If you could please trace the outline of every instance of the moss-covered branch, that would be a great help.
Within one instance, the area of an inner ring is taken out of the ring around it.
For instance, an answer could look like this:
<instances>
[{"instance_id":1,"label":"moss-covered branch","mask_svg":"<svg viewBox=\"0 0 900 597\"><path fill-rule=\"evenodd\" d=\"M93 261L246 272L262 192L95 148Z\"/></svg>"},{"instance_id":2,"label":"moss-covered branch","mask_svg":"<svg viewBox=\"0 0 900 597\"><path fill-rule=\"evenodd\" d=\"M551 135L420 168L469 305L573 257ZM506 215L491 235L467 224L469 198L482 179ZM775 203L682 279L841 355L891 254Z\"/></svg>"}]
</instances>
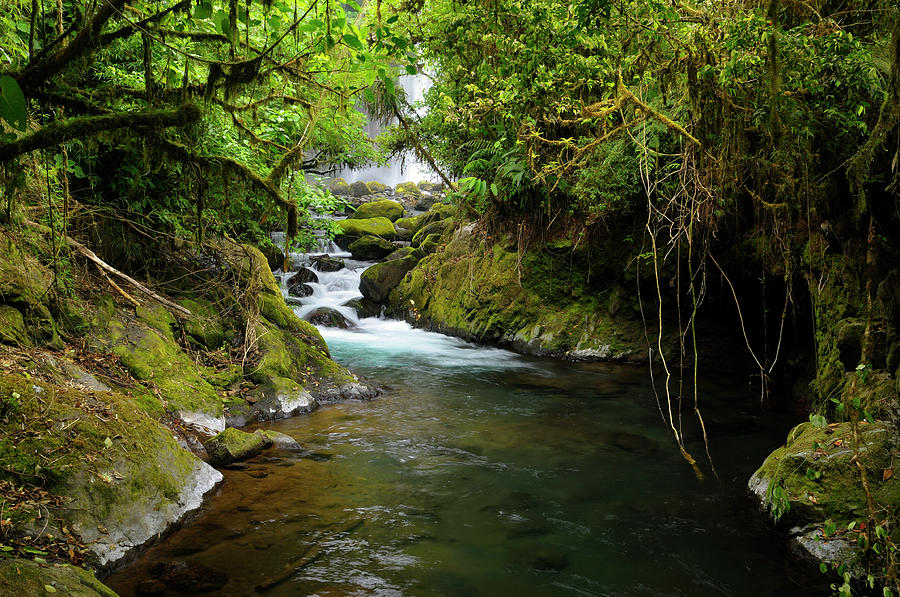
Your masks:
<instances>
[{"instance_id":1,"label":"moss-covered branch","mask_svg":"<svg viewBox=\"0 0 900 597\"><path fill-rule=\"evenodd\" d=\"M299 228L297 206L285 199L275 185L259 176L248 167L234 159L224 156L199 156L190 151L186 146L156 137L153 142L158 148L179 160L186 162L190 161L198 164L202 167L215 171L225 171L242 181L255 190L267 196L287 213L288 221L288 236L295 237Z\"/></svg>"},{"instance_id":2,"label":"moss-covered branch","mask_svg":"<svg viewBox=\"0 0 900 597\"><path fill-rule=\"evenodd\" d=\"M190 104L185 104L176 110L154 111L141 113L121 112L99 116L84 117L54 122L41 129L14 142L0 145L0 163L5 162L18 155L35 150L54 146L73 139L82 138L106 131L125 128L160 127L182 126L199 120L201 116L199 108Z\"/></svg>"},{"instance_id":3,"label":"moss-covered branch","mask_svg":"<svg viewBox=\"0 0 900 597\"><path fill-rule=\"evenodd\" d=\"M181 0L180 2L158 13L152 15L140 21L129 24L115 31L100 36L99 43L100 46L105 46L111 43L115 40L127 37L144 29L149 25L156 22L177 11L190 11L192 0Z\"/></svg>"},{"instance_id":4,"label":"moss-covered branch","mask_svg":"<svg viewBox=\"0 0 900 597\"><path fill-rule=\"evenodd\" d=\"M91 19L69 44L62 48L50 57L29 65L25 70L16 77L17 82L27 96L50 78L61 71L78 58L95 48L100 36L100 33L107 22L115 15L120 13L122 9L131 0L107 0L100 4L98 10Z\"/></svg>"}]
</instances>

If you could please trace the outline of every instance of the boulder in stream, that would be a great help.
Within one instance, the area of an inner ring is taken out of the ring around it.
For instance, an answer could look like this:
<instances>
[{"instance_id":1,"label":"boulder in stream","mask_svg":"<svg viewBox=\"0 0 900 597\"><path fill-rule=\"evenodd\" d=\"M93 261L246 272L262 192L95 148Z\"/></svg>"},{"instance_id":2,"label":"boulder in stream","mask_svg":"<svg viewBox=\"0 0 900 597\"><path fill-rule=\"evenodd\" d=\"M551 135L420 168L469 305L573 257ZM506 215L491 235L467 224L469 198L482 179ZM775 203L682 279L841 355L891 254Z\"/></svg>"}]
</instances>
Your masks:
<instances>
[{"instance_id":1,"label":"boulder in stream","mask_svg":"<svg viewBox=\"0 0 900 597\"><path fill-rule=\"evenodd\" d=\"M313 290L309 283L318 283L318 277L315 272L307 268L302 268L291 276L287 281L288 294L297 297L306 297L312 294Z\"/></svg>"},{"instance_id":2,"label":"boulder in stream","mask_svg":"<svg viewBox=\"0 0 900 597\"><path fill-rule=\"evenodd\" d=\"M322 255L310 258L313 262L313 267L320 272L336 272L345 267L345 262L341 259L332 257L328 255Z\"/></svg>"},{"instance_id":3,"label":"boulder in stream","mask_svg":"<svg viewBox=\"0 0 900 597\"><path fill-rule=\"evenodd\" d=\"M347 319L344 315L337 311L328 307L318 307L304 316L305 320L315 325L319 325L327 327L333 327L343 329L349 329L355 327L355 324Z\"/></svg>"},{"instance_id":4,"label":"boulder in stream","mask_svg":"<svg viewBox=\"0 0 900 597\"><path fill-rule=\"evenodd\" d=\"M371 194L371 192L368 186L365 182L357 181L350 184L349 190L349 194L354 197L362 197Z\"/></svg>"},{"instance_id":5,"label":"boulder in stream","mask_svg":"<svg viewBox=\"0 0 900 597\"><path fill-rule=\"evenodd\" d=\"M377 303L381 303L385 301L393 288L397 286L406 274L415 267L419 260L415 254L411 254L399 259L378 263L365 270L361 275L360 284L360 292L367 298Z\"/></svg>"},{"instance_id":6,"label":"boulder in stream","mask_svg":"<svg viewBox=\"0 0 900 597\"><path fill-rule=\"evenodd\" d=\"M228 428L204 442L209 458L209 463L214 466L223 466L238 461L247 459L257 455L266 447L266 440L261 436L245 432L232 428Z\"/></svg>"},{"instance_id":7,"label":"boulder in stream","mask_svg":"<svg viewBox=\"0 0 900 597\"><path fill-rule=\"evenodd\" d=\"M378 217L384 217L393 222L401 218L404 212L404 208L400 203L387 199L382 200L373 201L360 205L354 214L350 217L353 219L366 219Z\"/></svg>"},{"instance_id":8,"label":"boulder in stream","mask_svg":"<svg viewBox=\"0 0 900 597\"><path fill-rule=\"evenodd\" d=\"M194 560L186 560L175 562L159 562L152 567L149 573L150 578L142 582L138 587L138 594L157 594L152 592L142 592L141 587L158 587L160 583L181 593L192 594L204 593L218 590L225 586L229 580L227 574L204 565Z\"/></svg>"},{"instance_id":9,"label":"boulder in stream","mask_svg":"<svg viewBox=\"0 0 900 597\"><path fill-rule=\"evenodd\" d=\"M381 307L373 301L364 297L360 298L352 299L342 305L353 309L356 311L358 318L378 317L381 313Z\"/></svg>"},{"instance_id":10,"label":"boulder in stream","mask_svg":"<svg viewBox=\"0 0 900 597\"><path fill-rule=\"evenodd\" d=\"M337 240L339 245L344 246L354 239L367 235L377 236L388 240L392 240L398 236L391 220L385 217L373 217L365 219L351 218L336 221L336 225L340 230L340 235Z\"/></svg>"},{"instance_id":11,"label":"boulder in stream","mask_svg":"<svg viewBox=\"0 0 900 597\"><path fill-rule=\"evenodd\" d=\"M302 448L300 444L292 437L286 434L271 430L257 430L255 433L264 437L269 445L284 450L301 450Z\"/></svg>"},{"instance_id":12,"label":"boulder in stream","mask_svg":"<svg viewBox=\"0 0 900 597\"><path fill-rule=\"evenodd\" d=\"M366 235L356 240L349 245L349 249L354 259L366 261L376 261L382 259L394 251L396 247L389 241L372 235Z\"/></svg>"},{"instance_id":13,"label":"boulder in stream","mask_svg":"<svg viewBox=\"0 0 900 597\"><path fill-rule=\"evenodd\" d=\"M422 194L421 190L418 187L415 182L405 182L395 185L395 191L399 194L406 194L410 195L421 196Z\"/></svg>"},{"instance_id":14,"label":"boulder in stream","mask_svg":"<svg viewBox=\"0 0 900 597\"><path fill-rule=\"evenodd\" d=\"M288 378L273 376L260 387L261 396L253 406L259 420L275 420L312 412L318 405L315 399L307 390L295 381Z\"/></svg>"}]
</instances>

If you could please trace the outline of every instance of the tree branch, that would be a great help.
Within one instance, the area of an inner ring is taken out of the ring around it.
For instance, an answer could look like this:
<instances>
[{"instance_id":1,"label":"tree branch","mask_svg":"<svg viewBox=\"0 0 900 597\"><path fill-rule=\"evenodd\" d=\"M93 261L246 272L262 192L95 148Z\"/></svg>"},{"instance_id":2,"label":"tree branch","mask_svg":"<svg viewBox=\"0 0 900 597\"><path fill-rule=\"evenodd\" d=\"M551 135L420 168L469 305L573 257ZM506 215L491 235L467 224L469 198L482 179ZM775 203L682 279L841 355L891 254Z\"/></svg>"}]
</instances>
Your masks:
<instances>
[{"instance_id":1,"label":"tree branch","mask_svg":"<svg viewBox=\"0 0 900 597\"><path fill-rule=\"evenodd\" d=\"M15 78L24 92L28 95L50 78L62 70L76 59L93 49L98 41L100 32L108 20L121 11L122 7L132 0L105 0L93 17L69 44L47 59L31 64L20 74Z\"/></svg>"},{"instance_id":2,"label":"tree branch","mask_svg":"<svg viewBox=\"0 0 900 597\"><path fill-rule=\"evenodd\" d=\"M170 14L179 10L189 10L191 6L191 0L183 0L169 8L139 21L127 25L115 31L100 36L98 44L102 47L107 45L118 39L127 37L145 28L150 24L160 20Z\"/></svg>"},{"instance_id":3,"label":"tree branch","mask_svg":"<svg viewBox=\"0 0 900 597\"><path fill-rule=\"evenodd\" d=\"M99 116L76 118L54 122L29 135L10 143L0 146L0 164L18 155L38 149L54 146L72 139L85 137L105 131L123 128L182 126L199 120L202 114L197 106L186 104L173 111L154 111L141 113L121 112Z\"/></svg>"}]
</instances>

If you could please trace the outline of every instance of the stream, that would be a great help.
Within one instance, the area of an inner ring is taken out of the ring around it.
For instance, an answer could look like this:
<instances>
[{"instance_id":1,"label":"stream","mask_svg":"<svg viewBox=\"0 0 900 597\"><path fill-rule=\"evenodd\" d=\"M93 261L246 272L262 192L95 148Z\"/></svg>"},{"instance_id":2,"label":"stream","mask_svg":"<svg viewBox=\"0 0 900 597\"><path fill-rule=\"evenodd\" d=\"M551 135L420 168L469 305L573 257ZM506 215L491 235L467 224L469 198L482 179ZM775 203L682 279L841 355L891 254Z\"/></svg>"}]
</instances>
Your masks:
<instances>
[{"instance_id":1,"label":"stream","mask_svg":"<svg viewBox=\"0 0 900 597\"><path fill-rule=\"evenodd\" d=\"M303 451L268 451L241 470L224 470L225 482L197 517L105 581L123 597L136 595L136 586L156 563L192 559L228 576L227 584L209 595L458 595L462 596L635 595L820 595L827 592L822 575L794 557L745 492L745 482L795 421L783 414L759 412L758 395L749 393L745 380L704 373L700 398L719 481L708 472L700 482L672 442L661 417L646 368L595 363L573 363L531 358L412 328L403 322L372 318L358 321L352 330L321 328L334 359L385 388L374 401L327 404L310 415L260 425L295 437ZM348 261L350 268L321 276L306 304L294 306L300 315L325 302L336 306L355 295L359 273L367 264ZM704 462L704 446L688 415L683 422L690 452Z\"/></svg>"}]
</instances>

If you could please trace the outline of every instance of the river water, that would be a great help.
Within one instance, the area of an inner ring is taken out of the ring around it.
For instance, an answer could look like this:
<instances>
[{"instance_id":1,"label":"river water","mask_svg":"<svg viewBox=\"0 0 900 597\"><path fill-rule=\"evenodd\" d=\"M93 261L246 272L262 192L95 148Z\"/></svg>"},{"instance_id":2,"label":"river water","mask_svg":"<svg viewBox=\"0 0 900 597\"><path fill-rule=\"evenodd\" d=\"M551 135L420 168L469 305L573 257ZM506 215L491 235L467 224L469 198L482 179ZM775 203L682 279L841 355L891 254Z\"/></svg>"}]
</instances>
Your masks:
<instances>
[{"instance_id":1,"label":"river water","mask_svg":"<svg viewBox=\"0 0 900 597\"><path fill-rule=\"evenodd\" d=\"M354 330L322 329L334 359L385 388L377 400L327 405L309 415L263 425L299 440L303 452L269 451L244 470L225 470L225 482L197 518L106 581L124 597L135 594L135 586L155 563L193 559L228 576L228 584L210 595L823 595L822 577L794 558L745 493L746 479L782 439L792 422L789 417L760 411L744 380L705 374L700 393L717 481L706 464L702 482L668 438L645 368L544 361L413 329L405 323L374 318L360 321ZM331 296L327 288L351 294L355 271L320 277L319 298ZM703 446L689 419L685 418L689 450L701 460Z\"/></svg>"}]
</instances>

